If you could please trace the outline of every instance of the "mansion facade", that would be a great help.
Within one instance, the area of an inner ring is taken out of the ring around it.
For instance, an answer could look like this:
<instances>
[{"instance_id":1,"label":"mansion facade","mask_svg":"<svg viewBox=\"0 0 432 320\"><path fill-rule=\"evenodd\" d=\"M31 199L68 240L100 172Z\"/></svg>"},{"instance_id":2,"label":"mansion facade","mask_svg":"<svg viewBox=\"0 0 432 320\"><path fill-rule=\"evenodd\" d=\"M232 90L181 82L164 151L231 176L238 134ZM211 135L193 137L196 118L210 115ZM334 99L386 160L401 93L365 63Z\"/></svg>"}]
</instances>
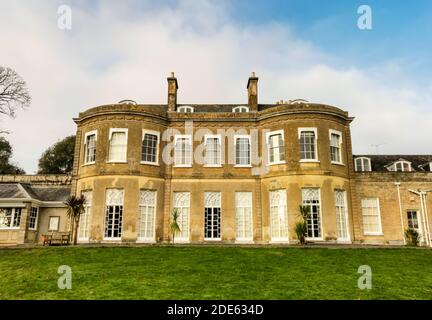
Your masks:
<instances>
[{"instance_id":1,"label":"mansion facade","mask_svg":"<svg viewBox=\"0 0 432 320\"><path fill-rule=\"evenodd\" d=\"M400 245L405 243L404 232L409 227L420 232L423 245L431 245L430 235L432 200L428 192L432 190L432 156L396 155L390 156L368 155L353 155L350 128L353 117L337 107L300 100L280 101L275 104L258 104L258 79L253 73L247 83L248 103L231 105L177 104L178 83L173 73L168 79L168 94L167 105L142 105L130 100L124 100L116 104L95 107L82 112L74 120L77 125L73 177L41 178L38 184L30 177L3 177L0 181L0 244L37 242L43 233L68 230L66 211L62 202L68 194L86 196L85 212L81 217L78 239L79 243L160 243L171 241L170 223L173 211L177 211L180 230L175 237L177 243L249 243L253 244L296 243L295 225L300 219L300 206L308 206L310 215L307 220L307 240L316 243L355 243ZM33 189L44 190L38 194Z\"/></svg>"}]
</instances>

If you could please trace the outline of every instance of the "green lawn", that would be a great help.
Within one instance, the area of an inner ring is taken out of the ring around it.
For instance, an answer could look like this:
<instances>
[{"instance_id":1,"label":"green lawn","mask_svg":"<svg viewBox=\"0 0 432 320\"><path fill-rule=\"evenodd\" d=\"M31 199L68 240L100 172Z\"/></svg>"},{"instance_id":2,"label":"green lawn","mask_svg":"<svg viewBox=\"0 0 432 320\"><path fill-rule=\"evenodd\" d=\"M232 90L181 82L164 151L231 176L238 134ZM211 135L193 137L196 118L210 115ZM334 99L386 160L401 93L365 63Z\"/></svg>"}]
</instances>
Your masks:
<instances>
[{"instance_id":1,"label":"green lawn","mask_svg":"<svg viewBox=\"0 0 432 320\"><path fill-rule=\"evenodd\" d=\"M23 249L0 248L0 299L278 299L432 299L432 250L422 249L369 249L299 248L191 247L161 247L58 247ZM57 288L58 268L62 264L73 268L72 290L61 290ZM360 276L357 272L359 265L370 265L373 273L371 290L361 290L357 288L357 281Z\"/></svg>"}]
</instances>

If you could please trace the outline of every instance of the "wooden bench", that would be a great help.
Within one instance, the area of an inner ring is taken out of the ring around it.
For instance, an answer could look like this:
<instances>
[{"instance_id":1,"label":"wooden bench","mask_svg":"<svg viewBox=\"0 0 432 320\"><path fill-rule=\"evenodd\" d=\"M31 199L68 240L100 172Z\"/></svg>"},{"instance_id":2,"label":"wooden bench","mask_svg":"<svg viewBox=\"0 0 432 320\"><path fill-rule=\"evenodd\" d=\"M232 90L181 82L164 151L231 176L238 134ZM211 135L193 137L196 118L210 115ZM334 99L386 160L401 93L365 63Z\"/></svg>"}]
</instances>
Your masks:
<instances>
[{"instance_id":1,"label":"wooden bench","mask_svg":"<svg viewBox=\"0 0 432 320\"><path fill-rule=\"evenodd\" d=\"M70 232L53 232L51 233L42 235L41 238L43 245L43 246L48 245L48 246L55 245L69 245L70 241Z\"/></svg>"}]
</instances>

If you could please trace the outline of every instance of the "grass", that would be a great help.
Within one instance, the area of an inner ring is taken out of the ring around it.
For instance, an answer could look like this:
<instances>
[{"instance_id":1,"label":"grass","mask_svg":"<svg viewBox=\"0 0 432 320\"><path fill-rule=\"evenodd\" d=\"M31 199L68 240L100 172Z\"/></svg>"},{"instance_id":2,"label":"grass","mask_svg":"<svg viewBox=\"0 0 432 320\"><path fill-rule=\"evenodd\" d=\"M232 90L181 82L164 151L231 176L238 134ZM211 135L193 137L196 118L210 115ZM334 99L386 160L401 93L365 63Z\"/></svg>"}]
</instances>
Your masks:
<instances>
[{"instance_id":1,"label":"grass","mask_svg":"<svg viewBox=\"0 0 432 320\"><path fill-rule=\"evenodd\" d=\"M7 299L432 299L432 250L401 248L395 249L361 248L357 249L307 248L284 248L264 247L260 248L230 247L160 247L65 247L0 249L0 300ZM59 290L56 281L61 275L56 272L60 265L71 266L73 274L71 290ZM360 276L357 272L360 265L369 265L372 269L372 290L358 290L357 281Z\"/></svg>"}]
</instances>

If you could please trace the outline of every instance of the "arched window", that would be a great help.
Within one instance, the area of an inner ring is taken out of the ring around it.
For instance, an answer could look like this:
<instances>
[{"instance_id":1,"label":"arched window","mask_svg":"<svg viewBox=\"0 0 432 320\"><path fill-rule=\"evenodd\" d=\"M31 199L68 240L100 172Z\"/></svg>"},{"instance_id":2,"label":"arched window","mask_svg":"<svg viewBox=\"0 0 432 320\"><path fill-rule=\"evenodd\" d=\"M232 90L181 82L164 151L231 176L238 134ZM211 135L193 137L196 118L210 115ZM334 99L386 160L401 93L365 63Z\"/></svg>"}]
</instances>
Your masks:
<instances>
[{"instance_id":1,"label":"arched window","mask_svg":"<svg viewBox=\"0 0 432 320\"><path fill-rule=\"evenodd\" d=\"M249 112L249 107L245 106L237 106L233 108L232 111L232 112L237 113Z\"/></svg>"},{"instance_id":2,"label":"arched window","mask_svg":"<svg viewBox=\"0 0 432 320\"><path fill-rule=\"evenodd\" d=\"M190 106L179 106L177 110L177 112L184 113L192 113L194 112L194 108Z\"/></svg>"},{"instance_id":3,"label":"arched window","mask_svg":"<svg viewBox=\"0 0 432 320\"><path fill-rule=\"evenodd\" d=\"M359 158L355 158L355 171L367 172L371 171L371 162L370 158L364 157L357 157Z\"/></svg>"},{"instance_id":4,"label":"arched window","mask_svg":"<svg viewBox=\"0 0 432 320\"><path fill-rule=\"evenodd\" d=\"M411 166L411 162L402 160L394 162L392 165L391 165L386 168L390 171L403 172L408 172L412 171Z\"/></svg>"}]
</instances>

